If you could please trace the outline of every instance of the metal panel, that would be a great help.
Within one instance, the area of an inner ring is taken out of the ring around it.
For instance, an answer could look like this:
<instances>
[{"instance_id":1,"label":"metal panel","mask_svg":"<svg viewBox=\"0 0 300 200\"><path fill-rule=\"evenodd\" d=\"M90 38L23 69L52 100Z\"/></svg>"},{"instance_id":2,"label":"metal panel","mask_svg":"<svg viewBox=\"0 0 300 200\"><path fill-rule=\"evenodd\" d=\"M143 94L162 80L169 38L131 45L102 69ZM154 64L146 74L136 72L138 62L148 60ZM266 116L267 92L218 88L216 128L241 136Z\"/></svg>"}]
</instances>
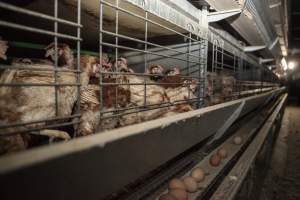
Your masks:
<instances>
[{"instance_id":1,"label":"metal panel","mask_svg":"<svg viewBox=\"0 0 300 200\"><path fill-rule=\"evenodd\" d=\"M199 36L205 38L207 34L207 23L202 23L201 19L202 17L202 11L198 10L193 6L186 1L182 1L179 3L178 1L156 0L147 1L143 0L127 0L125 1L121 1L119 6L124 8L141 16L143 16L145 11L149 12L155 16L154 20L160 20L162 25L168 25L168 23L174 24L186 31L190 31L194 34ZM92 14L97 17L100 15L98 7L94 5L98 5L99 1L95 0L87 0L81 3L84 10ZM128 28L129 27L132 29L140 29L144 28L143 24L140 24L139 21L134 21L125 17L125 18L120 19L120 24L124 25ZM114 18L113 12L109 12L109 9L104 10L104 15L112 19ZM77 0L66 0L66 2L70 4L74 4ZM113 0L107 0L106 2L114 5L115 4ZM164 34L160 30L156 30L156 34ZM185 9L192 10L188 14ZM132 31L131 34L135 34Z\"/></svg>"},{"instance_id":2,"label":"metal panel","mask_svg":"<svg viewBox=\"0 0 300 200\"><path fill-rule=\"evenodd\" d=\"M242 35L242 37L246 39L251 45L256 46L263 45L265 44L263 39L256 26L252 19L248 16L248 13L243 12L242 14L227 21L229 21L229 22L236 31ZM239 5L236 1L230 0L214 1L216 0L207 0L208 3L212 6L218 11L222 11L234 9L239 9L244 5Z\"/></svg>"},{"instance_id":3,"label":"metal panel","mask_svg":"<svg viewBox=\"0 0 300 200\"><path fill-rule=\"evenodd\" d=\"M277 36L275 29L271 20L272 14L267 1L263 0L247 0L249 1L241 0L236 1L230 0L217 1L211 0L206 1L218 11L224 11L234 9L242 9L242 14L237 17L232 17L231 19L227 20L238 33L247 41L253 46L267 45L270 46ZM263 54L266 57L271 56L276 57L281 55L281 49L276 47L275 49L265 50Z\"/></svg>"}]
</instances>

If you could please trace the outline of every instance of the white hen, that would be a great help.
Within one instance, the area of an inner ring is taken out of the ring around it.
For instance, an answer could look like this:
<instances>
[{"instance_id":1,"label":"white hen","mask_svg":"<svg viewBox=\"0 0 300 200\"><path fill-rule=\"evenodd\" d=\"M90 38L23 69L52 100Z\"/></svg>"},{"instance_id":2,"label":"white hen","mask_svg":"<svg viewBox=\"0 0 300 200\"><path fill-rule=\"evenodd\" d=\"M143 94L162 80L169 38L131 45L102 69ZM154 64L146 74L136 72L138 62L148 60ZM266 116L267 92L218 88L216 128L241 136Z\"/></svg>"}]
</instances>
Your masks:
<instances>
[{"instance_id":1,"label":"white hen","mask_svg":"<svg viewBox=\"0 0 300 200\"><path fill-rule=\"evenodd\" d=\"M166 95L163 87L159 86L159 83L152 80L148 77L127 74L123 76L126 77L127 83L131 85L123 85L122 87L129 88L130 92L130 100L132 107L137 107L131 110L136 113L125 115L121 118L120 124L123 126L137 123L150 120L155 119L161 116L166 112L168 108L157 108L161 105L169 102L169 101ZM133 70L127 67L127 61L123 63L119 62L119 66L122 66L122 71L133 72ZM151 65L150 68L154 68ZM123 69L127 68L127 70Z\"/></svg>"},{"instance_id":2,"label":"white hen","mask_svg":"<svg viewBox=\"0 0 300 200\"><path fill-rule=\"evenodd\" d=\"M40 63L34 63L29 60L31 59L26 59L26 63L19 60L13 63L12 66L25 68L20 70L14 69L7 69L1 74L0 81L1 84L11 84L24 85L28 84L29 86L19 87L0 87L0 121L5 124L18 122L23 123L34 121L50 119L56 117L69 117L72 113L73 106L77 99L77 86L66 85L57 87L57 105L58 111L56 114L55 92L55 88L49 84L55 84L55 77L54 66L46 62ZM58 45L58 57L60 65L56 74L56 84L76 84L76 73L62 70L67 70L74 69L74 61L71 49L66 45ZM34 123L23 126L1 130L4 133L21 131L30 128L43 128L48 124L58 123L66 120L55 120L51 122L44 122ZM20 141L20 139L12 139L17 137L20 138L20 135L16 135L5 138L8 142L7 147L11 146L14 148L6 149L8 152L26 148L25 142L20 142L14 143L14 141ZM87 84L90 73L86 67L81 75L82 84ZM53 59L53 44L47 48L47 56L51 56ZM52 137L53 131L47 131L42 134L50 133L49 137ZM40 84L47 84L50 86L37 86ZM35 86L30 86L32 83Z\"/></svg>"},{"instance_id":3,"label":"white hen","mask_svg":"<svg viewBox=\"0 0 300 200\"><path fill-rule=\"evenodd\" d=\"M118 86L110 86L112 85L103 86L102 89L103 99L102 108L101 110L100 103L100 85L89 84L81 89L81 102L80 102L82 114L78 131L80 135L89 135L99 131L99 132L115 128L119 125L119 118L113 116L116 112L113 111L119 108L123 108L129 105L130 101L130 91ZM116 83L116 79L109 78L104 80L105 83ZM100 118L100 108L102 113L101 116L106 119L103 119Z\"/></svg>"}]
</instances>

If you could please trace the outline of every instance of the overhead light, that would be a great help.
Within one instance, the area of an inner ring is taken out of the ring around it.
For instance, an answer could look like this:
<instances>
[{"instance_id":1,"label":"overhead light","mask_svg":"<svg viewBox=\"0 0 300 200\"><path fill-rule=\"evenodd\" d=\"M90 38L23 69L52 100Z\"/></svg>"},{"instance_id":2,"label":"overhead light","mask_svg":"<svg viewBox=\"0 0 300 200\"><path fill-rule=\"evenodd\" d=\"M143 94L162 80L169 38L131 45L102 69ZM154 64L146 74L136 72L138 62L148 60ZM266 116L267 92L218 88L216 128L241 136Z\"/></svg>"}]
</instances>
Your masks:
<instances>
[{"instance_id":1,"label":"overhead light","mask_svg":"<svg viewBox=\"0 0 300 200\"><path fill-rule=\"evenodd\" d=\"M293 62L289 62L288 64L288 68L289 70L293 70L294 69L296 64Z\"/></svg>"}]
</instances>

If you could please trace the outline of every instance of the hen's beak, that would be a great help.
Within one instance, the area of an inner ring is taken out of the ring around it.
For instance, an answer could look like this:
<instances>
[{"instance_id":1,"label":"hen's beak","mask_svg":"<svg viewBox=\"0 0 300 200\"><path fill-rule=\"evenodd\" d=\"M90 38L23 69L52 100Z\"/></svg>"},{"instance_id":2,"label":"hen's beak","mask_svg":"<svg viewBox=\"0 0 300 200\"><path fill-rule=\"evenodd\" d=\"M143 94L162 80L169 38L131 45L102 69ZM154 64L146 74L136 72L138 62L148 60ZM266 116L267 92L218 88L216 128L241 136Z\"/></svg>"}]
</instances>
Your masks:
<instances>
[{"instance_id":1,"label":"hen's beak","mask_svg":"<svg viewBox=\"0 0 300 200\"><path fill-rule=\"evenodd\" d=\"M100 77L99 76L100 69L98 64L94 64L92 67L92 75L96 77Z\"/></svg>"},{"instance_id":2,"label":"hen's beak","mask_svg":"<svg viewBox=\"0 0 300 200\"><path fill-rule=\"evenodd\" d=\"M50 49L46 51L45 58L47 58L51 56L54 50L52 49Z\"/></svg>"}]
</instances>

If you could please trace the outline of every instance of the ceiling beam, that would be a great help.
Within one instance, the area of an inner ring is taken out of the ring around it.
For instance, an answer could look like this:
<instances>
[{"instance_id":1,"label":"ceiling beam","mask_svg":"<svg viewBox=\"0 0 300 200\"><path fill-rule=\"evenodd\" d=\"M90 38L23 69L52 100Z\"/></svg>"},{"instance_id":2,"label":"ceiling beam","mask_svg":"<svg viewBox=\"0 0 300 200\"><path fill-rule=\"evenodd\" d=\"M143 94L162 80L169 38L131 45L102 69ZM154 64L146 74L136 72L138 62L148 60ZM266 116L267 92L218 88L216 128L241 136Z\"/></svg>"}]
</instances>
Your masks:
<instances>
[{"instance_id":1,"label":"ceiling beam","mask_svg":"<svg viewBox=\"0 0 300 200\"><path fill-rule=\"evenodd\" d=\"M278 7L282 5L281 2L277 2L279 3L270 4L269 7L272 8Z\"/></svg>"},{"instance_id":2,"label":"ceiling beam","mask_svg":"<svg viewBox=\"0 0 300 200\"><path fill-rule=\"evenodd\" d=\"M266 59L260 58L259 61L260 65L261 64L272 62L276 60L273 58Z\"/></svg>"},{"instance_id":3,"label":"ceiling beam","mask_svg":"<svg viewBox=\"0 0 300 200\"><path fill-rule=\"evenodd\" d=\"M267 46L265 45L263 46L248 46L244 47L243 51L244 49L244 52L253 52L265 49Z\"/></svg>"},{"instance_id":4,"label":"ceiling beam","mask_svg":"<svg viewBox=\"0 0 300 200\"><path fill-rule=\"evenodd\" d=\"M279 37L278 37L269 45L269 49L272 50L274 47L279 41Z\"/></svg>"},{"instance_id":5,"label":"ceiling beam","mask_svg":"<svg viewBox=\"0 0 300 200\"><path fill-rule=\"evenodd\" d=\"M243 11L240 9L234 9L230 10L220 11L216 12L212 12L208 14L208 22L211 23L220 21L236 15L238 15Z\"/></svg>"}]
</instances>

